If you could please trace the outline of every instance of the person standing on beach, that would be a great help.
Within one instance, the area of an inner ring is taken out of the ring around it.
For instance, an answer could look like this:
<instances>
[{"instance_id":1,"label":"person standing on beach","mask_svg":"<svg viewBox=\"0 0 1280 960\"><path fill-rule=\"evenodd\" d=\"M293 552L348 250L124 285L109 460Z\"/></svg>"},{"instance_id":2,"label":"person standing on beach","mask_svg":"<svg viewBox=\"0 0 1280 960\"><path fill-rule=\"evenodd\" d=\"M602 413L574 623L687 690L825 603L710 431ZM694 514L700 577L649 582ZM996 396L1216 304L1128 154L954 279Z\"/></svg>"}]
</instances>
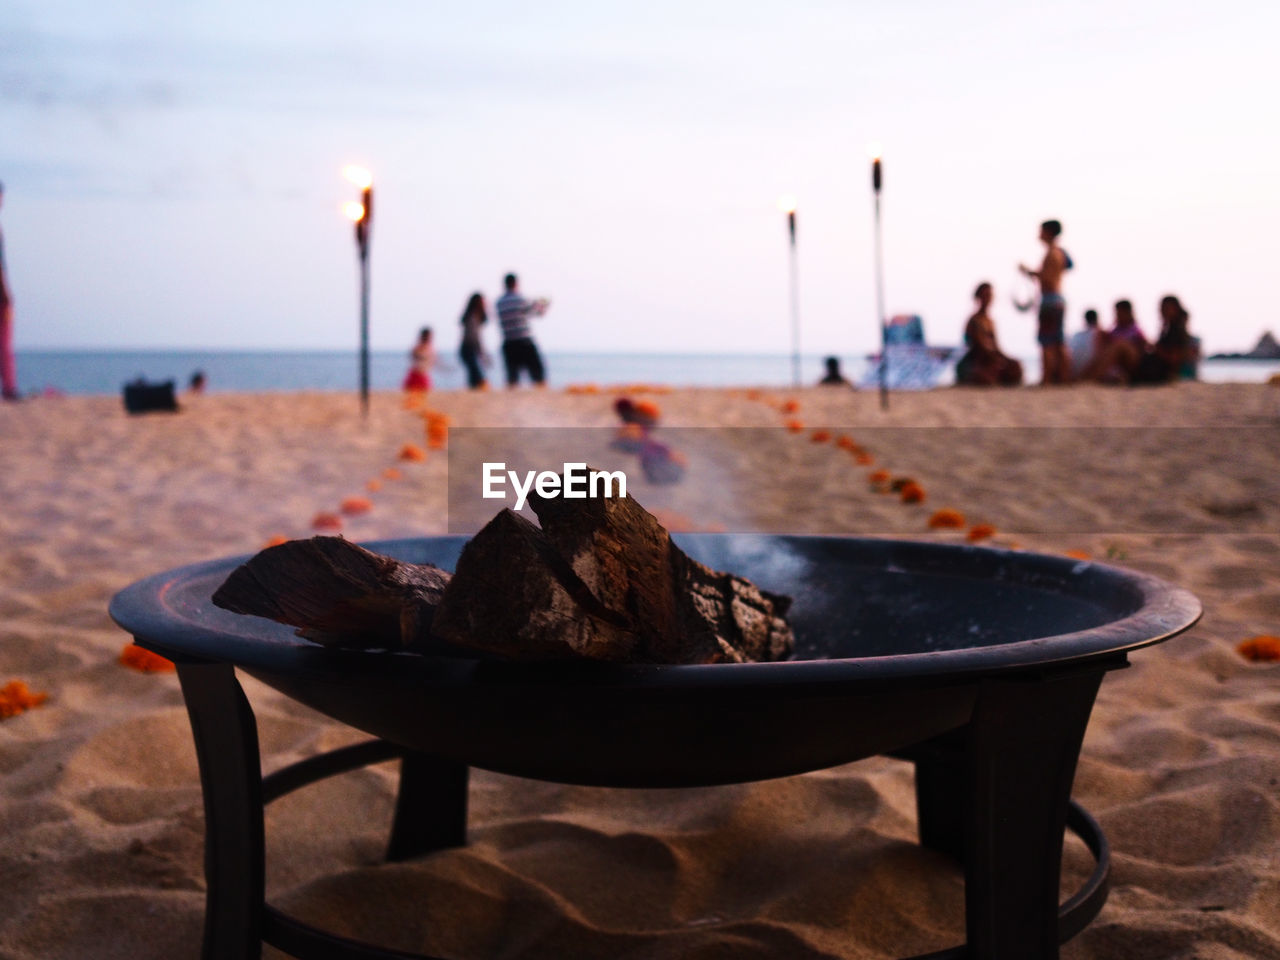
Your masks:
<instances>
[{"instance_id":1,"label":"person standing on beach","mask_svg":"<svg viewBox=\"0 0 1280 960\"><path fill-rule=\"evenodd\" d=\"M1057 242L1062 230L1061 222L1048 219L1041 224L1039 238L1046 245L1046 253L1039 269L1032 269L1020 263L1019 268L1023 274L1036 280L1040 289L1037 338L1042 348L1042 384L1061 384L1069 381L1069 364L1064 335L1065 303L1061 288L1063 274L1073 266L1071 259Z\"/></svg>"},{"instance_id":2,"label":"person standing on beach","mask_svg":"<svg viewBox=\"0 0 1280 960\"><path fill-rule=\"evenodd\" d=\"M545 370L543 362L531 333L530 318L543 315L550 303L545 299L528 300L519 292L517 275L510 273L504 277L504 293L497 301L495 305L502 328L504 338L502 348L508 387L513 389L517 384L522 370L527 370L533 383L540 386L545 385Z\"/></svg>"},{"instance_id":3,"label":"person standing on beach","mask_svg":"<svg viewBox=\"0 0 1280 960\"><path fill-rule=\"evenodd\" d=\"M15 359L13 349L13 305L4 258L3 235L0 231L0 393L4 400L14 401L19 399L17 384ZM0 206L3 202L4 188L0 182Z\"/></svg>"},{"instance_id":4,"label":"person standing on beach","mask_svg":"<svg viewBox=\"0 0 1280 960\"><path fill-rule=\"evenodd\" d=\"M469 389L484 389L487 385L482 368L482 361L487 363L480 332L481 326L487 322L487 310L482 293L475 292L470 297L461 316L462 336L459 355L467 370Z\"/></svg>"}]
</instances>

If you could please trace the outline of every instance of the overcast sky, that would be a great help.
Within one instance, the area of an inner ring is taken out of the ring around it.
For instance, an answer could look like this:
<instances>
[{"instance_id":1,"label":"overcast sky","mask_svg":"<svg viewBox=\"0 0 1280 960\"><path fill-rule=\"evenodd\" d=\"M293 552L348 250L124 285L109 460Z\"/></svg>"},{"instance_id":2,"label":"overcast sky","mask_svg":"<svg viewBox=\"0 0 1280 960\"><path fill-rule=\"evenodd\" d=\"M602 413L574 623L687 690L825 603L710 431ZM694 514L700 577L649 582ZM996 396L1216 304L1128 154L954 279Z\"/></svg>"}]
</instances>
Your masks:
<instances>
[{"instance_id":1,"label":"overcast sky","mask_svg":"<svg viewBox=\"0 0 1280 960\"><path fill-rule=\"evenodd\" d=\"M17 312L17 347L349 348L356 342L357 278L354 240L339 207L357 193L339 174L344 163L363 162L376 174L372 264L373 346L403 349L421 324L437 326L442 347L456 345L458 312L473 289L496 297L504 271L520 272L526 292L554 299L538 338L550 351L785 352L790 349L786 231L778 195L798 197L800 300L807 351L862 352L877 341L868 142L884 144L884 241L888 313L920 313L931 342L957 342L978 280L997 285L996 323L1006 350L1032 355L1034 318L1013 309L1018 261L1038 259L1037 223L1056 216L1077 266L1066 282L1069 332L1085 309L1129 296L1153 336L1159 296L1178 293L1209 350L1247 347L1277 319L1275 225L1280 219L1278 4L1084 1L1067 4L900 2L403 3L83 2L9 0L0 8L0 178L7 186L0 221Z\"/></svg>"}]
</instances>

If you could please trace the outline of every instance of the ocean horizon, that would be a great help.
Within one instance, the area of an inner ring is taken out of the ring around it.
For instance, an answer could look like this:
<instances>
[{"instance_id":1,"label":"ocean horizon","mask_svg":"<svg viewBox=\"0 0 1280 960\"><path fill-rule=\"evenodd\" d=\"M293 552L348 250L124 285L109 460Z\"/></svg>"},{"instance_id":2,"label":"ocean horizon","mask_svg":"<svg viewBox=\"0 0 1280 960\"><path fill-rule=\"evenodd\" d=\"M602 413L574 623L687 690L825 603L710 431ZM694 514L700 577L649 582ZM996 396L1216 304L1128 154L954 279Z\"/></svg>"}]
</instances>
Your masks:
<instances>
[{"instance_id":1,"label":"ocean horizon","mask_svg":"<svg viewBox=\"0 0 1280 960\"><path fill-rule=\"evenodd\" d=\"M205 373L206 389L213 392L340 391L359 389L359 360L355 351L327 350L170 350L46 349L15 352L21 393L118 394L126 383L173 381L179 390L186 388L196 370ZM548 385L658 383L674 386L787 388L793 386L792 359L789 354L546 353ZM1280 371L1280 361L1232 360L1202 360L1199 375L1206 382L1263 382ZM377 350L370 353L370 389L398 390L409 366L404 350ZM442 354L432 374L432 389L449 390L465 388L465 371L454 354ZM855 383L869 373L874 362L864 355L841 355L842 372ZM806 354L801 356L801 385L812 385L823 376L825 354ZM1029 384L1039 380L1039 357L1021 357ZM500 357L485 372L495 387L505 382ZM954 363L947 363L938 381L939 387L953 384Z\"/></svg>"}]
</instances>

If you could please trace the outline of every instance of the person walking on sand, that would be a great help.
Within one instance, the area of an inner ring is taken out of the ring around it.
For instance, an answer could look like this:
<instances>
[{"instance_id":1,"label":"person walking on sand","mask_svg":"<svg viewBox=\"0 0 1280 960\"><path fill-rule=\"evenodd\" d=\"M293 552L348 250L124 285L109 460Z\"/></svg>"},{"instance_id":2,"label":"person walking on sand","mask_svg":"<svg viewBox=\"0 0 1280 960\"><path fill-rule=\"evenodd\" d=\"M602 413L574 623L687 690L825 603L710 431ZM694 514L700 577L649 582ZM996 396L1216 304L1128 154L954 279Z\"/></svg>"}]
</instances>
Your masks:
<instances>
[{"instance_id":1,"label":"person walking on sand","mask_svg":"<svg viewBox=\"0 0 1280 960\"><path fill-rule=\"evenodd\" d=\"M530 301L519 292L517 275L510 273L504 277L504 293L495 304L504 337L502 349L508 388L517 386L522 369L527 370L533 383L539 386L545 385L545 368L537 347L532 337L530 321L533 316L542 316L550 304L544 297Z\"/></svg>"},{"instance_id":2,"label":"person walking on sand","mask_svg":"<svg viewBox=\"0 0 1280 960\"><path fill-rule=\"evenodd\" d=\"M13 349L13 305L4 258L3 235L0 231L0 393L4 400L15 401L19 399L17 384L15 359ZM3 202L4 184L0 183L0 206Z\"/></svg>"},{"instance_id":3,"label":"person walking on sand","mask_svg":"<svg viewBox=\"0 0 1280 960\"><path fill-rule=\"evenodd\" d=\"M462 336L459 355L467 371L469 389L484 389L487 385L482 368L482 362L488 362L484 352L480 329L483 324L487 322L487 310L482 293L476 292L471 295L461 316Z\"/></svg>"},{"instance_id":4,"label":"person walking on sand","mask_svg":"<svg viewBox=\"0 0 1280 960\"><path fill-rule=\"evenodd\" d=\"M1061 291L1063 274L1074 266L1071 259L1057 242L1063 228L1058 220L1047 220L1041 224L1039 238L1046 248L1045 256L1039 269L1032 269L1020 263L1019 268L1022 273L1036 280L1040 289L1037 339L1042 349L1042 384L1061 384L1069 381L1069 364L1064 335L1065 301Z\"/></svg>"}]
</instances>

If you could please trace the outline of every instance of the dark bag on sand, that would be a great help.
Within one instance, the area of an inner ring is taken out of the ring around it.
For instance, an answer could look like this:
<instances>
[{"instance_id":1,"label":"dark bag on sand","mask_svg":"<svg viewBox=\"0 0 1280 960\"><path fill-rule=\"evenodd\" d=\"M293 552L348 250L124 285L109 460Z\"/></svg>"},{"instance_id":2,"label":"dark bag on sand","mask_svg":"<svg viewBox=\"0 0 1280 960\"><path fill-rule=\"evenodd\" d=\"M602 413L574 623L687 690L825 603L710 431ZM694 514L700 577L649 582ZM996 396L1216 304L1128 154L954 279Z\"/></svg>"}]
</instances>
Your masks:
<instances>
[{"instance_id":1,"label":"dark bag on sand","mask_svg":"<svg viewBox=\"0 0 1280 960\"><path fill-rule=\"evenodd\" d=\"M126 411L131 414L135 414L156 411L177 412L178 406L175 395L175 382L171 380L159 383L149 384L141 380L123 386L123 400Z\"/></svg>"}]
</instances>

